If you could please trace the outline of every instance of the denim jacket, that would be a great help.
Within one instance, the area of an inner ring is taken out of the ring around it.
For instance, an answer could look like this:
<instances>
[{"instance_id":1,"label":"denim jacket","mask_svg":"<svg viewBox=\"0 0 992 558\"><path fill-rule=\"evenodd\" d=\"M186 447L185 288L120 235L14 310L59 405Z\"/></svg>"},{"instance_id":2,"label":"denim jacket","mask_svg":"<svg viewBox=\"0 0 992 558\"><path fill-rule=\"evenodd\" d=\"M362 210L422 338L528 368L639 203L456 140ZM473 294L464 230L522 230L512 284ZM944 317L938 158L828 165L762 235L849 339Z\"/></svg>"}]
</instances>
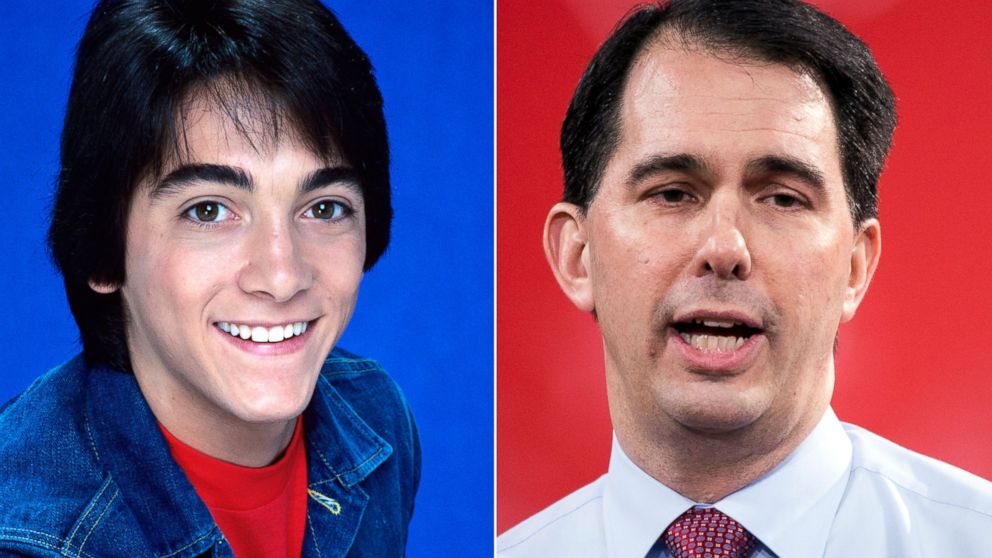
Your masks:
<instances>
[{"instance_id":1,"label":"denim jacket","mask_svg":"<svg viewBox=\"0 0 992 558\"><path fill-rule=\"evenodd\" d=\"M198 556L232 557L231 549L207 509L171 455L133 375L108 368L88 367L80 356L41 377L23 393L0 408L0 556L19 555L46 557L139 557L180 558ZM336 349L324 363L313 398L304 414L308 464L308 507L302 556L327 558L336 556L383 557L403 555L420 473L420 447L414 423L399 388L376 363Z\"/></svg>"}]
</instances>

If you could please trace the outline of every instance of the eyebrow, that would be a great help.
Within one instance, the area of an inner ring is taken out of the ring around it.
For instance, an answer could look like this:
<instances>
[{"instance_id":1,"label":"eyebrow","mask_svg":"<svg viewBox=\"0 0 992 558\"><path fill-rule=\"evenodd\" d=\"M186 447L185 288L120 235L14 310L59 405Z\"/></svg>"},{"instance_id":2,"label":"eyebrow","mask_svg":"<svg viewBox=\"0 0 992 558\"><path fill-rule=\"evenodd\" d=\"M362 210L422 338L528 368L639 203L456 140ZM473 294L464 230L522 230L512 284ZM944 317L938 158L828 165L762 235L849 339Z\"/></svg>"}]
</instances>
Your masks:
<instances>
[{"instance_id":1,"label":"eyebrow","mask_svg":"<svg viewBox=\"0 0 992 558\"><path fill-rule=\"evenodd\" d=\"M823 172L815 165L794 157L779 155L768 155L749 161L743 171L746 177L764 174L781 174L790 175L806 183L817 190L824 190L826 181ZM683 172L697 174L711 174L713 167L705 158L685 153L677 154L662 154L653 156L637 164L631 169L626 182L629 187L633 187L648 177L665 172Z\"/></svg>"},{"instance_id":2,"label":"eyebrow","mask_svg":"<svg viewBox=\"0 0 992 558\"><path fill-rule=\"evenodd\" d=\"M352 190L359 195L363 194L358 175L352 168L340 166L338 167L325 167L317 170L309 174L300 184L300 192L307 193L325 186L336 184L342 185Z\"/></svg>"},{"instance_id":3,"label":"eyebrow","mask_svg":"<svg viewBox=\"0 0 992 558\"><path fill-rule=\"evenodd\" d=\"M771 155L762 157L751 161L745 166L745 176L749 177L757 175L768 174L790 175L817 190L824 190L826 182L824 174L819 168L812 164L797 158L786 156Z\"/></svg>"},{"instance_id":4,"label":"eyebrow","mask_svg":"<svg viewBox=\"0 0 992 558\"><path fill-rule=\"evenodd\" d=\"M151 198L156 199L172 195L197 182L208 182L233 186L251 192L255 188L249 176L240 168L224 165L198 163L183 165L170 172L153 186Z\"/></svg>"},{"instance_id":5,"label":"eyebrow","mask_svg":"<svg viewBox=\"0 0 992 558\"><path fill-rule=\"evenodd\" d=\"M708 174L712 167L705 159L695 155L684 153L677 154L661 154L652 156L634 166L631 170L626 181L628 186L633 187L645 179L653 175L665 172L687 172L697 174Z\"/></svg>"},{"instance_id":6,"label":"eyebrow","mask_svg":"<svg viewBox=\"0 0 992 558\"><path fill-rule=\"evenodd\" d=\"M197 163L183 165L170 172L153 187L150 197L157 199L172 195L197 182L206 182L232 186L250 192L254 192L254 183L249 174L239 167L225 165ZM320 188L334 184L341 184L359 194L363 194L357 174L353 169L346 167L324 167L309 174L299 183L300 193L307 193Z\"/></svg>"}]
</instances>

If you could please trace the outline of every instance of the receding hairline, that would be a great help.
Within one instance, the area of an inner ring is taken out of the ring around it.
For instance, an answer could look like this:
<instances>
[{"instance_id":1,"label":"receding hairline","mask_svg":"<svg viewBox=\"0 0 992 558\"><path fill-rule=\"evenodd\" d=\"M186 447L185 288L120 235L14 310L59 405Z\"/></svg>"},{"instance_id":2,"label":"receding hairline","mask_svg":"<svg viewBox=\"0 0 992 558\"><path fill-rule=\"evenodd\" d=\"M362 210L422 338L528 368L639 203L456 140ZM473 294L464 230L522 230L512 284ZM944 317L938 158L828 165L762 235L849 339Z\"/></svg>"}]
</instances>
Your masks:
<instances>
[{"instance_id":1,"label":"receding hairline","mask_svg":"<svg viewBox=\"0 0 992 558\"><path fill-rule=\"evenodd\" d=\"M632 59L621 90L621 106L631 77L643 62L650 51L656 48L661 48L688 53L698 53L713 57L726 63L744 66L783 66L799 76L806 76L813 80L836 113L836 107L825 77L814 68L797 60L793 61L775 60L755 48L714 37L705 36L705 32L688 27L677 21L668 21L663 23L648 36L640 46Z\"/></svg>"},{"instance_id":2,"label":"receding hairline","mask_svg":"<svg viewBox=\"0 0 992 558\"><path fill-rule=\"evenodd\" d=\"M843 158L837 104L823 76L813 68L797 61L793 63L773 60L754 49L730 43L724 44L714 40L708 40L692 29L687 29L676 22L667 22L654 31L642 43L633 57L628 70L624 76L616 107L615 124L619 137L617 143L604 162L604 171L595 185L589 204L594 201L605 177L605 169L611 164L625 132L625 111L628 106L628 93L632 78L642 67L652 52L661 49L690 54L702 54L733 65L761 67L779 66L787 69L799 77L809 79L829 106L831 118L834 128L837 153L839 160ZM848 187L845 180L844 186L846 191Z\"/></svg>"}]
</instances>

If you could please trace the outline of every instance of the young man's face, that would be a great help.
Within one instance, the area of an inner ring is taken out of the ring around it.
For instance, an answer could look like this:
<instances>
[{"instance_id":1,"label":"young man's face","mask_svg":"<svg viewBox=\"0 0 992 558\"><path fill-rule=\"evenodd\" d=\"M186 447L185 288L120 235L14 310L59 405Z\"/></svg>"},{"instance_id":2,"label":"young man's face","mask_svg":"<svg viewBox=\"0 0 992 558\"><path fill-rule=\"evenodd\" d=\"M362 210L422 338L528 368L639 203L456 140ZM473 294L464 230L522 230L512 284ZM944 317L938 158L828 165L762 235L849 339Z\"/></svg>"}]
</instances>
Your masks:
<instances>
[{"instance_id":1,"label":"young man's face","mask_svg":"<svg viewBox=\"0 0 992 558\"><path fill-rule=\"evenodd\" d=\"M346 162L319 158L284 129L277 142L271 138L266 125L248 120L249 139L239 132L221 109L203 102L193 102L186 115L182 154L166 164L160 183L142 185L135 194L128 219L125 283L122 287L131 360L143 392L161 422L171 430L190 431L216 424L273 423L294 419L309 403L322 362L348 323L355 304L365 256L365 215L362 195Z\"/></svg>"},{"instance_id":2,"label":"young man's face","mask_svg":"<svg viewBox=\"0 0 992 558\"><path fill-rule=\"evenodd\" d=\"M832 387L832 347L839 323L852 317L866 287L877 252L878 228L873 219L865 229L855 230L846 200L832 107L816 80L782 65L744 61L655 44L649 45L633 68L622 99L620 143L607 166L598 191L584 216L572 210L576 225L562 236L582 243L573 266L586 275L566 288L580 307L596 311L604 341L611 411L621 441L632 432L649 439L662 428L722 432L755 425L781 435L802 420L813 420L825 409Z\"/></svg>"}]
</instances>

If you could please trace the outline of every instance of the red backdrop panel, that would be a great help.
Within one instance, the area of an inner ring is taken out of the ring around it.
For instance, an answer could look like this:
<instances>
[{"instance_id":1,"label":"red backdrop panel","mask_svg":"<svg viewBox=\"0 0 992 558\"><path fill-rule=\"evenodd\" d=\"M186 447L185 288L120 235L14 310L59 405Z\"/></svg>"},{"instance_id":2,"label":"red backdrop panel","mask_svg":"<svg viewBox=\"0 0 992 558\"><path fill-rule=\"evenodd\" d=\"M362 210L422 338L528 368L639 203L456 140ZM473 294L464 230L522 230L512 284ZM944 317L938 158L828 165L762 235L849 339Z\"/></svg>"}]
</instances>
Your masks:
<instances>
[{"instance_id":1,"label":"red backdrop panel","mask_svg":"<svg viewBox=\"0 0 992 558\"><path fill-rule=\"evenodd\" d=\"M990 89L992 85L992 4L975 0L940 9L930 0L875 1L837 0L816 3L866 40L898 96L900 120L894 147L880 184L883 254L877 275L856 319L841 329L834 408L843 420L859 424L910 448L992 479L992 444L985 443L992 429L992 374L988 311L992 304L992 185ZM540 239L545 213L560 196L562 180L556 140L567 103L587 61L628 7L607 0L499 0L497 10L497 186L498 279L497 354L497 529L499 533L606 471L610 442L601 341L592 318L576 310L560 292L544 260Z\"/></svg>"}]
</instances>

